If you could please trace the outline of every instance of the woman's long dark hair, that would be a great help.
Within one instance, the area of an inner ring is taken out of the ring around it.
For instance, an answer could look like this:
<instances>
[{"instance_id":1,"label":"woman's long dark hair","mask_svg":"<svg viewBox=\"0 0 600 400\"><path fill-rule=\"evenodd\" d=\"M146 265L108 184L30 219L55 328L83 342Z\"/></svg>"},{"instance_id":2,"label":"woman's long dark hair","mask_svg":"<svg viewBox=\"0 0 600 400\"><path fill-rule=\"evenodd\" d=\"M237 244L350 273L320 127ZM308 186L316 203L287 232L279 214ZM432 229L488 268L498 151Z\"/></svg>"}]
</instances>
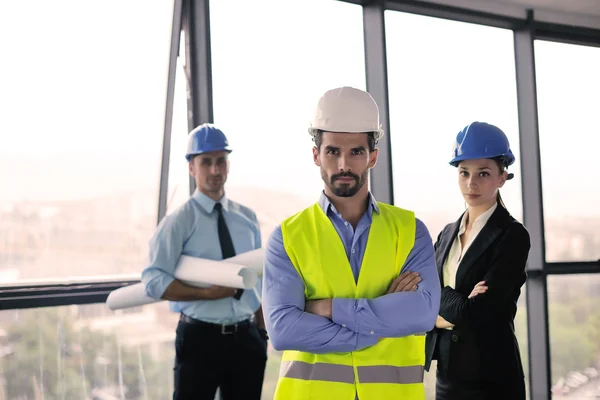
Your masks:
<instances>
[{"instance_id":1,"label":"woman's long dark hair","mask_svg":"<svg viewBox=\"0 0 600 400\"><path fill-rule=\"evenodd\" d=\"M507 167L506 165L503 157L497 157L493 159L497 164L499 168L501 174L505 172L506 172ZM500 190L498 190L497 195L497 203L501 205L503 208L507 209L506 205L504 203L500 193Z\"/></svg>"},{"instance_id":2,"label":"woman's long dark hair","mask_svg":"<svg viewBox=\"0 0 600 400\"><path fill-rule=\"evenodd\" d=\"M500 193L500 191L498 191L497 194L497 200L498 204L499 204L506 209L505 203L504 203Z\"/></svg>"}]
</instances>

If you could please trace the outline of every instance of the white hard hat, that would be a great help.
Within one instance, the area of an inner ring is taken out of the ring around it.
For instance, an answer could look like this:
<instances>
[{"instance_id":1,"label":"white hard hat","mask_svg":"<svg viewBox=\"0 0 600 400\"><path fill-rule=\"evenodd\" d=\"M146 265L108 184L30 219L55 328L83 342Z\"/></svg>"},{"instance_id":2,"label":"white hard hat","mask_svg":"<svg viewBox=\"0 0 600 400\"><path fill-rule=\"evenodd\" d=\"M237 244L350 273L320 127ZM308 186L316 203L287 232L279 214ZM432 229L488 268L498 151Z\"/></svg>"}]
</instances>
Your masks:
<instances>
[{"instance_id":1,"label":"white hard hat","mask_svg":"<svg viewBox=\"0 0 600 400\"><path fill-rule=\"evenodd\" d=\"M370 94L365 91L350 87L341 87L327 91L319 100L311 126L308 130L313 137L318 130L330 132L351 133L361 133L374 132L374 137L377 142L384 134L379 121L379 110L376 103Z\"/></svg>"}]
</instances>

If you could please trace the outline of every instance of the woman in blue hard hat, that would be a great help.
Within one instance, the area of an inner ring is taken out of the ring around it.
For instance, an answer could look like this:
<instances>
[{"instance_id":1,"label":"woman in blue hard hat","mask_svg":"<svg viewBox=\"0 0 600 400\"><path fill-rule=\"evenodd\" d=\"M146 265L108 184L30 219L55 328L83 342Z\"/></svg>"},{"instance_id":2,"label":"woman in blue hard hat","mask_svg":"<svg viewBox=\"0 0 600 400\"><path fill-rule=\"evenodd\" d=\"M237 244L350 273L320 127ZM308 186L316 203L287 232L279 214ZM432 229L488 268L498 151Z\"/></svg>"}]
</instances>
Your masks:
<instances>
[{"instance_id":1,"label":"woman in blue hard hat","mask_svg":"<svg viewBox=\"0 0 600 400\"><path fill-rule=\"evenodd\" d=\"M515 160L506 136L497 126L474 121L458 133L450 165L457 168L459 187L468 207L458 220L447 225L439 235L434 246L437 266L442 288L440 310L434 329L427 334L426 347L426 370L430 367L432 358L437 360L436 400L485 400L489 399L518 400L525 399L524 373L514 329L514 319L522 286L526 280L525 267L530 247L530 239L527 229L512 217L502 201L499 189L514 176L506 171Z\"/></svg>"}]
</instances>

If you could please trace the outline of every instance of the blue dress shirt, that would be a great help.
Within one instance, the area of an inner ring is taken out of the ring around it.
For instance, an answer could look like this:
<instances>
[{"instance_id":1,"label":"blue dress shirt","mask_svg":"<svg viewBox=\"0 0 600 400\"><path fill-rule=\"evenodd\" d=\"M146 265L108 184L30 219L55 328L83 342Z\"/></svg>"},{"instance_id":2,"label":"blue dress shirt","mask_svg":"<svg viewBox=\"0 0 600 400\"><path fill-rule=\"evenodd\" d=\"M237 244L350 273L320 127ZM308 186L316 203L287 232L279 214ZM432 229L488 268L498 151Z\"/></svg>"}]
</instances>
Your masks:
<instances>
[{"instance_id":1,"label":"blue dress shirt","mask_svg":"<svg viewBox=\"0 0 600 400\"><path fill-rule=\"evenodd\" d=\"M160 299L169 285L174 279L174 271L180 255L184 255L214 260L222 260L217 227L217 211L213 209L216 201L196 190L187 202L162 220L149 243L149 265L143 270L141 280L145 284L147 295L156 299ZM230 324L249 319L260 307L260 294L262 287L262 281L259 277L255 289L245 290L239 301L231 297L217 300L181 301L169 301L172 312L181 312L190 317L207 322L222 324ZM222 204L224 217L232 238L236 254L261 248L260 230L256 214L250 209L224 197L218 201Z\"/></svg>"},{"instance_id":2,"label":"blue dress shirt","mask_svg":"<svg viewBox=\"0 0 600 400\"><path fill-rule=\"evenodd\" d=\"M415 244L405 263L404 271L418 272L422 279L416 291L394 293L371 299L333 298L332 303L332 320L305 311L305 285L285 252L280 225L271 235L266 249L263 292L263 314L272 345L276 350L296 350L314 353L349 352L375 345L380 337L399 337L426 332L433 328L439 311L441 289L435 262L433 245L429 232L423 223L417 219ZM356 281L357 279L365 250L373 213L380 211L374 199L370 194L370 204L354 230L352 225L345 221L326 196L322 193L319 203L337 231L344 245Z\"/></svg>"}]
</instances>

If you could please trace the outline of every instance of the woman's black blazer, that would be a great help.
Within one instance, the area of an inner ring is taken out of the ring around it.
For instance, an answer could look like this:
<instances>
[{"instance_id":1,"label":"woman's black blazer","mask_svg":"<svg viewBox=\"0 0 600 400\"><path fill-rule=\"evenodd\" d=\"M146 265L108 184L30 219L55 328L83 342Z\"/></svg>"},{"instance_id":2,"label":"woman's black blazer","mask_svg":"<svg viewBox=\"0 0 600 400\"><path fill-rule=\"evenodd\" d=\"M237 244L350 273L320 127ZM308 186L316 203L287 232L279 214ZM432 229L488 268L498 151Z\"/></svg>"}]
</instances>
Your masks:
<instances>
[{"instance_id":1,"label":"woman's black blazer","mask_svg":"<svg viewBox=\"0 0 600 400\"><path fill-rule=\"evenodd\" d=\"M453 331L440 335L442 330L435 328L426 335L426 370L429 370L432 358L438 360L438 368L446 369L448 379L466 380L501 381L511 377L519 379L524 375L517 341L514 332L514 319L522 286L526 280L525 268L530 248L530 238L527 229L512 217L504 207L499 204L496 209L464 255L457 271L455 289L444 285L442 268L459 229L462 217L445 227L439 235L434 246L436 262L442 289L439 315L454 325ZM468 300L468 296L476 284L484 280L488 287L487 292Z\"/></svg>"}]
</instances>

